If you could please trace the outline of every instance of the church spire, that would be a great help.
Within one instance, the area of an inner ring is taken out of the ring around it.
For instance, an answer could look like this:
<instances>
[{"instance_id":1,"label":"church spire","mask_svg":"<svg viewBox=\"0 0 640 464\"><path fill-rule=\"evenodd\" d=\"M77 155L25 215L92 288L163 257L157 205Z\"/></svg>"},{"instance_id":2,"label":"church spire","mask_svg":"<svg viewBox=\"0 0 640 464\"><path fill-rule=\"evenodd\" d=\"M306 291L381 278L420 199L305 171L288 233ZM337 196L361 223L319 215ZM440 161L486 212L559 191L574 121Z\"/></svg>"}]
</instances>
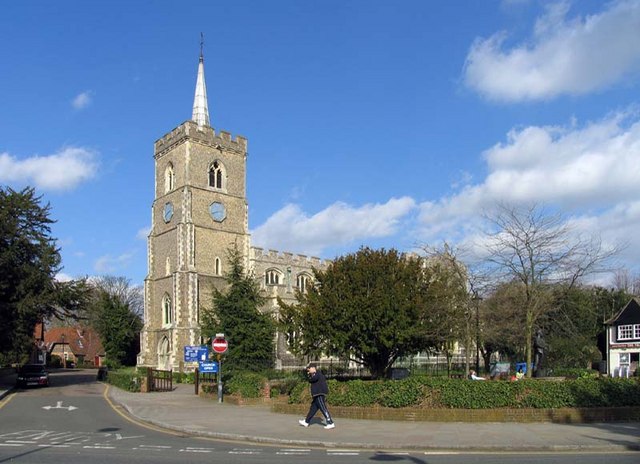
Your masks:
<instances>
[{"instance_id":1,"label":"church spire","mask_svg":"<svg viewBox=\"0 0 640 464\"><path fill-rule=\"evenodd\" d=\"M210 126L210 122L208 110L206 87L204 73L203 42L204 43L203 35L201 32L201 51L199 61L197 79L193 107L192 120L197 123L199 127L206 126Z\"/></svg>"}]
</instances>

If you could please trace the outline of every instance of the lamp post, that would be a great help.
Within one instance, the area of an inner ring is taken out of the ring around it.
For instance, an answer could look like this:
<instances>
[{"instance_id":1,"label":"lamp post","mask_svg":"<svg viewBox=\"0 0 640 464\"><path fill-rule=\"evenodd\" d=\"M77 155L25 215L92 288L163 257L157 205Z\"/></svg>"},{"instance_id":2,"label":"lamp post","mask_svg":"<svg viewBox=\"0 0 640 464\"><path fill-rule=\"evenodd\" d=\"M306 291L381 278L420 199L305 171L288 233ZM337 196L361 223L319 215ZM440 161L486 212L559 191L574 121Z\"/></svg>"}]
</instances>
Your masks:
<instances>
[{"instance_id":1,"label":"lamp post","mask_svg":"<svg viewBox=\"0 0 640 464\"><path fill-rule=\"evenodd\" d=\"M65 336L63 333L61 336L63 352L63 368L66 369L66 357L65 340Z\"/></svg>"}]
</instances>

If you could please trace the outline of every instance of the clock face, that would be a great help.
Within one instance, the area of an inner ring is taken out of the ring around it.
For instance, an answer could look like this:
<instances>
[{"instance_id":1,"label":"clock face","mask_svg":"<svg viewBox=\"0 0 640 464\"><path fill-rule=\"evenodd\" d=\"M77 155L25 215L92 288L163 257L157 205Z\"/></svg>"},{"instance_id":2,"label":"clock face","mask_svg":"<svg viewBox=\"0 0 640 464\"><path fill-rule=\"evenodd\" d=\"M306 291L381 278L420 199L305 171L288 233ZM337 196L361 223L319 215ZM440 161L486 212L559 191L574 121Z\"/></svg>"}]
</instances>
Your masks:
<instances>
[{"instance_id":1,"label":"clock face","mask_svg":"<svg viewBox=\"0 0 640 464\"><path fill-rule=\"evenodd\" d=\"M164 205L163 216L164 221L168 223L171 219L173 215L173 206L171 202L168 202Z\"/></svg>"},{"instance_id":2,"label":"clock face","mask_svg":"<svg viewBox=\"0 0 640 464\"><path fill-rule=\"evenodd\" d=\"M219 202L215 202L210 205L210 213L213 219L218 222L222 222L226 217L226 210L223 204Z\"/></svg>"}]
</instances>

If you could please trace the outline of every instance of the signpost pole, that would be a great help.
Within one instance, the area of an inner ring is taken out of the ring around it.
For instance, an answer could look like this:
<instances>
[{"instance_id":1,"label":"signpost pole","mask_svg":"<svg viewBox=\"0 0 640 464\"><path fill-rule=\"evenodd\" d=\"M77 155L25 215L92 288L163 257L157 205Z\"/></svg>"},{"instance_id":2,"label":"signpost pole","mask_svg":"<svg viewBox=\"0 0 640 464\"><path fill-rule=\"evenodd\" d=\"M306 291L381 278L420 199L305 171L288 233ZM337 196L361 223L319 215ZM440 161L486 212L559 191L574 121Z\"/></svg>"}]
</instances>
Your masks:
<instances>
[{"instance_id":1,"label":"signpost pole","mask_svg":"<svg viewBox=\"0 0 640 464\"><path fill-rule=\"evenodd\" d=\"M223 402L223 394L222 371L222 361L221 363L222 354L226 352L228 348L228 344L223 333L218 333L215 338L212 342L212 346L213 350L217 353L218 367L218 402L221 403Z\"/></svg>"},{"instance_id":2,"label":"signpost pole","mask_svg":"<svg viewBox=\"0 0 640 464\"><path fill-rule=\"evenodd\" d=\"M223 394L222 375L222 371L221 354L217 354L218 366L218 402L221 403L223 402Z\"/></svg>"}]
</instances>

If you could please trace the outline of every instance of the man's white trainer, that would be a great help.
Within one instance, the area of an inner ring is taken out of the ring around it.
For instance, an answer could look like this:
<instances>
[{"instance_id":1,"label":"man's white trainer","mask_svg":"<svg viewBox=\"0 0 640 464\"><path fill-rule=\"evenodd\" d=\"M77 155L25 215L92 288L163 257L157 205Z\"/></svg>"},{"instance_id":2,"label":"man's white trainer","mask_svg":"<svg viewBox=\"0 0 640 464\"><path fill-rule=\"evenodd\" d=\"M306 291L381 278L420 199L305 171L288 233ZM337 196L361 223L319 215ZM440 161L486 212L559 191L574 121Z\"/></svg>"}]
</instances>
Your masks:
<instances>
[{"instance_id":1,"label":"man's white trainer","mask_svg":"<svg viewBox=\"0 0 640 464\"><path fill-rule=\"evenodd\" d=\"M331 429L335 428L335 423L331 422L333 423L329 423L324 426L325 429Z\"/></svg>"},{"instance_id":2,"label":"man's white trainer","mask_svg":"<svg viewBox=\"0 0 640 464\"><path fill-rule=\"evenodd\" d=\"M309 425L309 423L305 421L307 420L302 419L300 420L299 421L299 425L300 425L304 427L308 427Z\"/></svg>"}]
</instances>

